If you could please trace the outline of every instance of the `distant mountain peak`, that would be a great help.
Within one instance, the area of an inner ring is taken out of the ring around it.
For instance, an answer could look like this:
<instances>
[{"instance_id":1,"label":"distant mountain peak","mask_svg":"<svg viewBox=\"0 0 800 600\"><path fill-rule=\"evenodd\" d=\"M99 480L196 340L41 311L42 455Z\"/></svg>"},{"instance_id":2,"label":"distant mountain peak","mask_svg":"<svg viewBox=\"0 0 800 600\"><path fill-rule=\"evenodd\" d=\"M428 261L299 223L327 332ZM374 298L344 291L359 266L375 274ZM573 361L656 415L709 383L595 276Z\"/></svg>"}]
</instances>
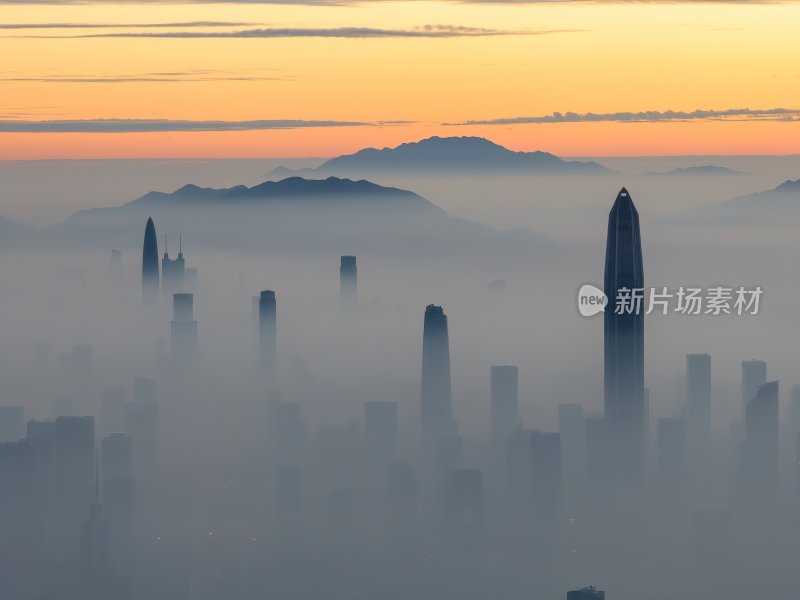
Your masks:
<instances>
[{"instance_id":1,"label":"distant mountain peak","mask_svg":"<svg viewBox=\"0 0 800 600\"><path fill-rule=\"evenodd\" d=\"M747 173L725 167L714 165L700 165L677 168L663 172L648 172L644 175L659 176L673 176L714 175L724 176L729 175L746 175Z\"/></svg>"},{"instance_id":2,"label":"distant mountain peak","mask_svg":"<svg viewBox=\"0 0 800 600\"><path fill-rule=\"evenodd\" d=\"M789 193L800 192L800 179L795 180L787 180L779 185L771 191L778 192L787 192Z\"/></svg>"},{"instance_id":3,"label":"distant mountain peak","mask_svg":"<svg viewBox=\"0 0 800 600\"><path fill-rule=\"evenodd\" d=\"M364 148L352 154L339 156L328 160L315 169L303 169L295 173L324 175L329 174L346 175L366 173L392 173L415 172L436 174L504 172L549 174L570 173L578 174L587 173L597 174L611 171L595 162L566 161L550 153L541 151L526 152L510 150L485 138L473 136L449 137L432 136L415 142L406 142L394 147L374 148ZM294 171L279 166L271 174L284 176Z\"/></svg>"}]
</instances>

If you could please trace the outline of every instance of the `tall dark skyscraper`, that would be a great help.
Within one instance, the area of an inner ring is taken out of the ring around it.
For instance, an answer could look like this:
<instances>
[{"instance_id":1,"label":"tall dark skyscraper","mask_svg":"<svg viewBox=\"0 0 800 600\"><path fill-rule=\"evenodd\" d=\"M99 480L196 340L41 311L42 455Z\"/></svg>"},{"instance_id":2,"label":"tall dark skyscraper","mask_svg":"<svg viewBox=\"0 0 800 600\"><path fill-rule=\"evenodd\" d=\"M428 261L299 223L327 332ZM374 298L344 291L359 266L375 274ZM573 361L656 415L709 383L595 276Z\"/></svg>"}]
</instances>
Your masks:
<instances>
[{"instance_id":1,"label":"tall dark skyscraper","mask_svg":"<svg viewBox=\"0 0 800 600\"><path fill-rule=\"evenodd\" d=\"M425 309L424 323L421 386L421 421L423 437L428 441L446 432L452 427L451 380L449 342L447 318L441 306L429 305Z\"/></svg>"},{"instance_id":2,"label":"tall dark skyscraper","mask_svg":"<svg viewBox=\"0 0 800 600\"><path fill-rule=\"evenodd\" d=\"M159 269L157 240L155 228L152 218L148 218L144 236L142 262L142 283L143 297L146 303L151 304L157 301L159 289Z\"/></svg>"},{"instance_id":3,"label":"tall dark skyscraper","mask_svg":"<svg viewBox=\"0 0 800 600\"><path fill-rule=\"evenodd\" d=\"M276 299L275 292L270 290L266 290L261 292L259 303L259 330L260 352L260 359L262 367L268 370L274 369L276 361L277 350L276 331Z\"/></svg>"},{"instance_id":4,"label":"tall dark skyscraper","mask_svg":"<svg viewBox=\"0 0 800 600\"><path fill-rule=\"evenodd\" d=\"M609 214L604 283L604 291L609 300L604 315L604 405L613 463L619 476L625 479L639 479L642 473L644 448L644 300L636 301L637 294L641 294L644 287L642 252L638 213L627 190L622 187ZM620 299L629 293L632 301L626 303Z\"/></svg>"},{"instance_id":5,"label":"tall dark skyscraper","mask_svg":"<svg viewBox=\"0 0 800 600\"><path fill-rule=\"evenodd\" d=\"M346 308L353 309L357 306L357 269L355 256L341 256L340 277L340 292L342 305Z\"/></svg>"},{"instance_id":6,"label":"tall dark skyscraper","mask_svg":"<svg viewBox=\"0 0 800 600\"><path fill-rule=\"evenodd\" d=\"M493 441L504 449L517 426L519 420L518 399L518 374L516 366L491 366L491 417Z\"/></svg>"}]
</instances>

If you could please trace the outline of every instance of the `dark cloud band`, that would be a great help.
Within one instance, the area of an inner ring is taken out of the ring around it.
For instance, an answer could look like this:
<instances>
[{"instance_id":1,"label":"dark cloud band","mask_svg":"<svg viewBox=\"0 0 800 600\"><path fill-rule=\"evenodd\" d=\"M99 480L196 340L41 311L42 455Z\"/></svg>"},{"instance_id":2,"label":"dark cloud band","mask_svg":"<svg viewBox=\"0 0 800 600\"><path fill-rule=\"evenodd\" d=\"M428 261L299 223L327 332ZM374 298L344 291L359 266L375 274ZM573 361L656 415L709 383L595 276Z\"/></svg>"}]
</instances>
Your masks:
<instances>
[{"instance_id":1,"label":"dark cloud band","mask_svg":"<svg viewBox=\"0 0 800 600\"><path fill-rule=\"evenodd\" d=\"M479 125L504 125L591 122L666 122L704 120L794 120L800 118L800 109L775 108L759 110L745 109L678 111L656 111L601 113L585 113L581 114L572 112L561 113L557 112L544 116L500 118L483 120L473 120L456 123L443 123L450 126Z\"/></svg>"},{"instance_id":2,"label":"dark cloud band","mask_svg":"<svg viewBox=\"0 0 800 600\"><path fill-rule=\"evenodd\" d=\"M196 132L261 130L311 128L376 126L401 123L399 122L369 122L310 120L261 120L239 121L199 121L156 119L95 119L91 120L55 120L39 121L17 120L0 120L0 133L34 133L38 132L55 133L122 133L145 132Z\"/></svg>"},{"instance_id":3,"label":"dark cloud band","mask_svg":"<svg viewBox=\"0 0 800 600\"><path fill-rule=\"evenodd\" d=\"M156 31L95 33L75 35L56 35L18 36L22 37L73 38L168 38L185 39L208 38L239 38L246 39L269 38L350 38L355 39L378 38L437 38L482 37L518 35L540 35L562 33L573 33L583 30L545 30L515 31L448 25L426 25L418 28L408 29L391 29L360 27L320 28L265 28L228 31Z\"/></svg>"},{"instance_id":4,"label":"dark cloud band","mask_svg":"<svg viewBox=\"0 0 800 600\"><path fill-rule=\"evenodd\" d=\"M87 29L148 28L193 27L250 26L254 23L240 22L195 21L193 22L153 23L40 23L0 23L0 30L54 29ZM4 4L1 0L0 4Z\"/></svg>"}]
</instances>

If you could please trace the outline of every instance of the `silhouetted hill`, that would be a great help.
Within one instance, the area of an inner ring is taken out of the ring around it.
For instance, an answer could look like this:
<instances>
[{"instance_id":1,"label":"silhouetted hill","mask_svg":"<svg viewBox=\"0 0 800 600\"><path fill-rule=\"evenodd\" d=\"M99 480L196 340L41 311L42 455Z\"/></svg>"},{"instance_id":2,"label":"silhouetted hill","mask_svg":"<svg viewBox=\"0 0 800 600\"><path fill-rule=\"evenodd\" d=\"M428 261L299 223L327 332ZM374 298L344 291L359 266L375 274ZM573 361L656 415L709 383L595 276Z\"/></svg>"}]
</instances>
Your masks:
<instances>
[{"instance_id":1,"label":"silhouetted hill","mask_svg":"<svg viewBox=\"0 0 800 600\"><path fill-rule=\"evenodd\" d=\"M7 247L17 245L31 236L35 231L30 227L4 217L0 216L0 247Z\"/></svg>"},{"instance_id":2,"label":"silhouetted hill","mask_svg":"<svg viewBox=\"0 0 800 600\"><path fill-rule=\"evenodd\" d=\"M613 172L595 162L566 161L548 152L515 152L481 137L443 137L434 136L417 142L405 143L393 148L366 148L355 153L330 159L315 169L304 169L293 173L321 175L330 174L342 175L404 172L434 174L441 173L470 173L505 172L551 174L599 174ZM279 166L270 175L286 175L294 171Z\"/></svg>"},{"instance_id":3,"label":"silhouetted hill","mask_svg":"<svg viewBox=\"0 0 800 600\"><path fill-rule=\"evenodd\" d=\"M526 231L502 232L484 225L455 218L422 197L410 191L378 185L365 180L355 181L333 177L321 180L292 177L277 181L268 181L252 187L240 186L218 189L186 185L172 193L152 192L121 206L80 211L49 231L70 244L121 246L139 246L147 217L154 217L158 234L181 234L196 247L308 252L320 250L348 252L363 249L398 253L421 252L526 252L552 248L550 242L535 233Z\"/></svg>"},{"instance_id":4,"label":"silhouetted hill","mask_svg":"<svg viewBox=\"0 0 800 600\"><path fill-rule=\"evenodd\" d=\"M800 219L800 179L793 181L789 180L772 189L739 196L723 202L705 206L662 220L667 225L730 227L742 228L767 225L789 225L794 227Z\"/></svg>"},{"instance_id":5,"label":"silhouetted hill","mask_svg":"<svg viewBox=\"0 0 800 600\"><path fill-rule=\"evenodd\" d=\"M773 189L737 197L725 202L721 206L728 209L743 211L757 211L766 216L795 216L800 217L800 179L796 180L788 180Z\"/></svg>"},{"instance_id":6,"label":"silhouetted hill","mask_svg":"<svg viewBox=\"0 0 800 600\"><path fill-rule=\"evenodd\" d=\"M664 172L651 172L645 173L645 175L660 176L715 176L738 175L746 175L747 173L720 166L710 165L701 165L682 168L677 168Z\"/></svg>"}]
</instances>

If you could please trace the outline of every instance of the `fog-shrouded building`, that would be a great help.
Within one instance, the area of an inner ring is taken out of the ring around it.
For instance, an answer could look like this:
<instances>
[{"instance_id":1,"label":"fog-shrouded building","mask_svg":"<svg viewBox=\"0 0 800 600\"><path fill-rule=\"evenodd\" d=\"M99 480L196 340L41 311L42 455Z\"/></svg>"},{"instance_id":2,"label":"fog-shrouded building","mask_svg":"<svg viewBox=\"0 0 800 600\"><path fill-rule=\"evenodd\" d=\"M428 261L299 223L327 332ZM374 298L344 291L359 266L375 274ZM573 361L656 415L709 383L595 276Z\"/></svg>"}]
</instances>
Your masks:
<instances>
[{"instance_id":1,"label":"fog-shrouded building","mask_svg":"<svg viewBox=\"0 0 800 600\"><path fill-rule=\"evenodd\" d=\"M268 371L272 371L275 367L277 356L276 321L276 296L274 291L268 290L260 292L259 307L259 332L260 354L260 363L263 368Z\"/></svg>"},{"instance_id":2,"label":"fog-shrouded building","mask_svg":"<svg viewBox=\"0 0 800 600\"><path fill-rule=\"evenodd\" d=\"M143 299L146 305L152 305L157 302L159 290L159 268L158 249L156 233L154 223L152 218L148 218L146 225L143 244L142 265L142 287Z\"/></svg>"},{"instance_id":3,"label":"fog-shrouded building","mask_svg":"<svg viewBox=\"0 0 800 600\"><path fill-rule=\"evenodd\" d=\"M348 255L343 255L340 260L340 294L342 306L347 309L354 309L357 305L357 271L356 256Z\"/></svg>"},{"instance_id":4,"label":"fog-shrouded building","mask_svg":"<svg viewBox=\"0 0 800 600\"><path fill-rule=\"evenodd\" d=\"M174 293L173 298L173 319L171 323L171 344L173 359L177 364L185 364L191 362L197 356L197 322L194 318L193 307L193 293Z\"/></svg>"},{"instance_id":5,"label":"fog-shrouded building","mask_svg":"<svg viewBox=\"0 0 800 600\"><path fill-rule=\"evenodd\" d=\"M122 554L129 550L133 539L136 513L136 488L133 461L133 442L127 434L114 431L101 440L101 451L102 495L106 516L111 528L111 545L115 553Z\"/></svg>"},{"instance_id":6,"label":"fog-shrouded building","mask_svg":"<svg viewBox=\"0 0 800 600\"><path fill-rule=\"evenodd\" d=\"M518 391L518 371L516 366L491 366L491 420L493 441L495 445L504 447L513 433L517 426L519 418Z\"/></svg>"},{"instance_id":7,"label":"fog-shrouded building","mask_svg":"<svg viewBox=\"0 0 800 600\"><path fill-rule=\"evenodd\" d=\"M443 468L456 468L462 466L463 456L463 442L452 414L451 376L448 327L447 318L442 308L431 304L426 307L424 323L421 385L421 426L423 451L428 472Z\"/></svg>"},{"instance_id":8,"label":"fog-shrouded building","mask_svg":"<svg viewBox=\"0 0 800 600\"><path fill-rule=\"evenodd\" d=\"M182 251L182 238L179 242L179 253L175 259L170 259L168 254L167 239L165 235L165 244L164 253L162 259L162 289L167 294L183 291L184 287L185 271L185 260Z\"/></svg>"},{"instance_id":9,"label":"fog-shrouded building","mask_svg":"<svg viewBox=\"0 0 800 600\"><path fill-rule=\"evenodd\" d=\"M595 586L589 586L578 590L569 591L567 594L567 600L605 600L605 595L604 591L597 590Z\"/></svg>"},{"instance_id":10,"label":"fog-shrouded building","mask_svg":"<svg viewBox=\"0 0 800 600\"><path fill-rule=\"evenodd\" d=\"M741 367L742 369L742 406L746 409L747 403L755 397L759 387L767 382L767 365L765 361L752 359L742 361Z\"/></svg>"},{"instance_id":11,"label":"fog-shrouded building","mask_svg":"<svg viewBox=\"0 0 800 600\"><path fill-rule=\"evenodd\" d=\"M604 291L608 298L608 305L604 313L604 403L613 469L612 475L620 480L638 481L642 479L645 447L644 328L644 282L642 252L638 213L627 190L622 187L609 214L604 279Z\"/></svg>"},{"instance_id":12,"label":"fog-shrouded building","mask_svg":"<svg viewBox=\"0 0 800 600\"><path fill-rule=\"evenodd\" d=\"M686 436L692 463L706 460L711 440L711 357L707 354L686 354L686 391L687 411Z\"/></svg>"},{"instance_id":13,"label":"fog-shrouded building","mask_svg":"<svg viewBox=\"0 0 800 600\"><path fill-rule=\"evenodd\" d=\"M738 482L742 503L751 505L755 502L768 501L774 499L777 492L779 480L779 381L772 381L759 386L754 397L745 405L745 438L738 448Z\"/></svg>"},{"instance_id":14,"label":"fog-shrouded building","mask_svg":"<svg viewBox=\"0 0 800 600\"><path fill-rule=\"evenodd\" d=\"M445 432L451 427L452 419L451 376L448 328L447 317L441 307L431 304L426 307L424 319L421 385L421 422L423 437L429 439Z\"/></svg>"}]
</instances>

